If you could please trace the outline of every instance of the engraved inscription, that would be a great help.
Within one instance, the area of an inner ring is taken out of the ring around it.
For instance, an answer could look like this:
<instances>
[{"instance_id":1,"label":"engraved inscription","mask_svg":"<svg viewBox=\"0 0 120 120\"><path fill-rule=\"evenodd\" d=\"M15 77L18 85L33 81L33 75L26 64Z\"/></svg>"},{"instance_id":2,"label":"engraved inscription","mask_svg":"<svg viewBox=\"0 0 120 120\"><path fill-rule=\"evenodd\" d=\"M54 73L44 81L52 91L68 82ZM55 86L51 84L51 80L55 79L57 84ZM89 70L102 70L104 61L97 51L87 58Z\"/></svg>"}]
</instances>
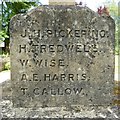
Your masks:
<instances>
[{"instance_id":1,"label":"engraved inscription","mask_svg":"<svg viewBox=\"0 0 120 120\"><path fill-rule=\"evenodd\" d=\"M45 106L55 106L53 107L72 105L82 105L86 106L91 105L102 105L106 104L107 105L111 104L112 98L112 86L113 74L114 68L109 66L114 66L114 27L113 22L110 17L106 16L99 16L95 13L86 7L84 8L74 6L52 6L49 8L42 6L24 15L19 15L14 18L11 22L11 41L12 71L13 99L13 103L15 107L22 107Z\"/></svg>"},{"instance_id":2,"label":"engraved inscription","mask_svg":"<svg viewBox=\"0 0 120 120\"><path fill-rule=\"evenodd\" d=\"M53 96L57 95L64 96L65 95L69 95L73 94L78 95L80 94L83 88L55 88L57 89L53 88L44 88L42 89L38 88L34 88L32 92L33 92L34 96L47 95L55 95ZM21 90L23 94L24 95L28 94L27 93L28 88L21 88Z\"/></svg>"},{"instance_id":3,"label":"engraved inscription","mask_svg":"<svg viewBox=\"0 0 120 120\"><path fill-rule=\"evenodd\" d=\"M73 73L67 74L58 74L60 75L56 74L45 74L41 75L41 77L42 79L39 78L39 74L35 74L37 73L33 74L32 73L32 77L31 81L47 81L45 82L50 81L50 82L59 81L67 81L71 82L85 80L83 81L88 80L89 80L89 77L84 73L81 74L81 76L78 74L71 74ZM22 80L27 81L28 81L28 79L27 74L22 74L21 81L24 81Z\"/></svg>"},{"instance_id":4,"label":"engraved inscription","mask_svg":"<svg viewBox=\"0 0 120 120\"><path fill-rule=\"evenodd\" d=\"M107 37L108 31L104 30L90 29L81 29L83 30L79 29L74 29L70 30L68 27L68 29L56 30L50 30L48 27L47 30L43 31L44 30L35 30L31 31L27 29L28 30L23 30L22 35L21 33L21 37L28 37L30 39L39 38L43 38L47 36L47 37L58 38L60 37L65 38L74 38L72 37L81 38L88 38L86 37L94 39L98 39L99 35L101 39L102 38Z\"/></svg>"}]
</instances>

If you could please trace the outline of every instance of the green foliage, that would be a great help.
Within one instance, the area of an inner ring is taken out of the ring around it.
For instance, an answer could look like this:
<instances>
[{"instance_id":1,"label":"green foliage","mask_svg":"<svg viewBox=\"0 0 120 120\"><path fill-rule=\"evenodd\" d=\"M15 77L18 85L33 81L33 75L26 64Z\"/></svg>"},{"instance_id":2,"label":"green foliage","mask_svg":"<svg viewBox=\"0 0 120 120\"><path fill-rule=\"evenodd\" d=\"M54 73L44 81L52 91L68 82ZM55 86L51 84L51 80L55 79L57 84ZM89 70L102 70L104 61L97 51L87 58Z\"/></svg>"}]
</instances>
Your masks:
<instances>
[{"instance_id":1,"label":"green foliage","mask_svg":"<svg viewBox=\"0 0 120 120\"><path fill-rule=\"evenodd\" d=\"M6 38L10 38L9 37L6 33L5 31L1 30L0 33L0 42L3 42Z\"/></svg>"},{"instance_id":2,"label":"green foliage","mask_svg":"<svg viewBox=\"0 0 120 120\"><path fill-rule=\"evenodd\" d=\"M9 57L9 54L8 53L4 53L0 56L3 57Z\"/></svg>"},{"instance_id":3,"label":"green foliage","mask_svg":"<svg viewBox=\"0 0 120 120\"><path fill-rule=\"evenodd\" d=\"M10 62L7 62L4 66L4 70L10 70L11 66L10 67Z\"/></svg>"},{"instance_id":4,"label":"green foliage","mask_svg":"<svg viewBox=\"0 0 120 120\"><path fill-rule=\"evenodd\" d=\"M33 6L36 6L35 2L12 2L14 3L10 2L6 2L7 10L9 10L9 14L10 12L9 17L10 18L16 14L21 13L25 13L27 10Z\"/></svg>"},{"instance_id":5,"label":"green foliage","mask_svg":"<svg viewBox=\"0 0 120 120\"><path fill-rule=\"evenodd\" d=\"M1 7L0 18L0 26L2 27L0 31L0 41L4 41L5 43L6 48L9 48L9 23L11 18L15 15L20 13L24 13L28 11L31 7L35 7L37 4L34 2L5 2L3 1L0 7Z\"/></svg>"}]
</instances>

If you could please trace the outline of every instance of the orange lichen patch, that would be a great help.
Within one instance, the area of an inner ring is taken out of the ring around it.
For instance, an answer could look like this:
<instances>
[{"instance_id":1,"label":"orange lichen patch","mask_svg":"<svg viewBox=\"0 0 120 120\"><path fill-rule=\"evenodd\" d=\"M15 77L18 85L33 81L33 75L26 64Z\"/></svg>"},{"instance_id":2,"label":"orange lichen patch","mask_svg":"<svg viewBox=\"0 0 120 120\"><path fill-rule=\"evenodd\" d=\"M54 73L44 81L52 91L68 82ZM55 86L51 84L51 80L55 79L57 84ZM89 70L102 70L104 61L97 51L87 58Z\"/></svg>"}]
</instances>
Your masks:
<instances>
[{"instance_id":1,"label":"orange lichen patch","mask_svg":"<svg viewBox=\"0 0 120 120\"><path fill-rule=\"evenodd\" d=\"M120 100L115 100L114 99L113 104L116 105L120 106Z\"/></svg>"}]
</instances>

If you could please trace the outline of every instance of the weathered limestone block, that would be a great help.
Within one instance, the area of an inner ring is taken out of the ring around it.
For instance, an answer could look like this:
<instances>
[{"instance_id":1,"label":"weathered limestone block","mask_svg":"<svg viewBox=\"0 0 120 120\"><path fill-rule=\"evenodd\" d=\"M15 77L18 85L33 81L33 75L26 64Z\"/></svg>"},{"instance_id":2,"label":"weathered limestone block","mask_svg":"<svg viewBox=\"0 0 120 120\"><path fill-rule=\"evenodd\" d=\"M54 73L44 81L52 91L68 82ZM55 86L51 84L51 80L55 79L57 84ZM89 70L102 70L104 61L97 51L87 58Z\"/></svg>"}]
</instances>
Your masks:
<instances>
[{"instance_id":1,"label":"weathered limestone block","mask_svg":"<svg viewBox=\"0 0 120 120\"><path fill-rule=\"evenodd\" d=\"M13 95L12 93L14 107L22 107L45 106L52 106L56 107L63 106L67 107L70 106L78 106L82 105L87 106L108 106L113 103L114 71L114 42L115 26L114 21L111 17L107 16L100 16L96 13L86 7L82 8L78 6L41 6L23 15L17 15L13 17L10 23L11 43L11 61L12 81Z\"/></svg>"}]
</instances>

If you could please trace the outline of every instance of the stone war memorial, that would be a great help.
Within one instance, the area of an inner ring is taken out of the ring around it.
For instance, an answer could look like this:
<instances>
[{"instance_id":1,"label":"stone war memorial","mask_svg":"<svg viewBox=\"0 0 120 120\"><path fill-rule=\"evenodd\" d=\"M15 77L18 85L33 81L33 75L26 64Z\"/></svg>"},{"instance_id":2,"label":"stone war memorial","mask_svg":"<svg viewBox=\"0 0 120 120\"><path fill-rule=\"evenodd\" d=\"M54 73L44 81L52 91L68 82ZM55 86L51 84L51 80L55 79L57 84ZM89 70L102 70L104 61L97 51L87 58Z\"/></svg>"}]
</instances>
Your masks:
<instances>
[{"instance_id":1,"label":"stone war memorial","mask_svg":"<svg viewBox=\"0 0 120 120\"><path fill-rule=\"evenodd\" d=\"M56 108L54 107L60 108L64 107L69 109L73 109L79 107L79 109L82 109L94 107L108 107L113 105L114 95L113 91L114 85L114 65L115 29L115 25L114 21L110 16L104 15L100 15L96 13L87 7L81 7L78 5L55 5L51 3L50 5L46 6L40 6L32 10L25 14L19 14L13 17L10 23L10 34L11 42L10 46L11 52L11 72L12 94L12 100L14 108Z\"/></svg>"}]
</instances>

